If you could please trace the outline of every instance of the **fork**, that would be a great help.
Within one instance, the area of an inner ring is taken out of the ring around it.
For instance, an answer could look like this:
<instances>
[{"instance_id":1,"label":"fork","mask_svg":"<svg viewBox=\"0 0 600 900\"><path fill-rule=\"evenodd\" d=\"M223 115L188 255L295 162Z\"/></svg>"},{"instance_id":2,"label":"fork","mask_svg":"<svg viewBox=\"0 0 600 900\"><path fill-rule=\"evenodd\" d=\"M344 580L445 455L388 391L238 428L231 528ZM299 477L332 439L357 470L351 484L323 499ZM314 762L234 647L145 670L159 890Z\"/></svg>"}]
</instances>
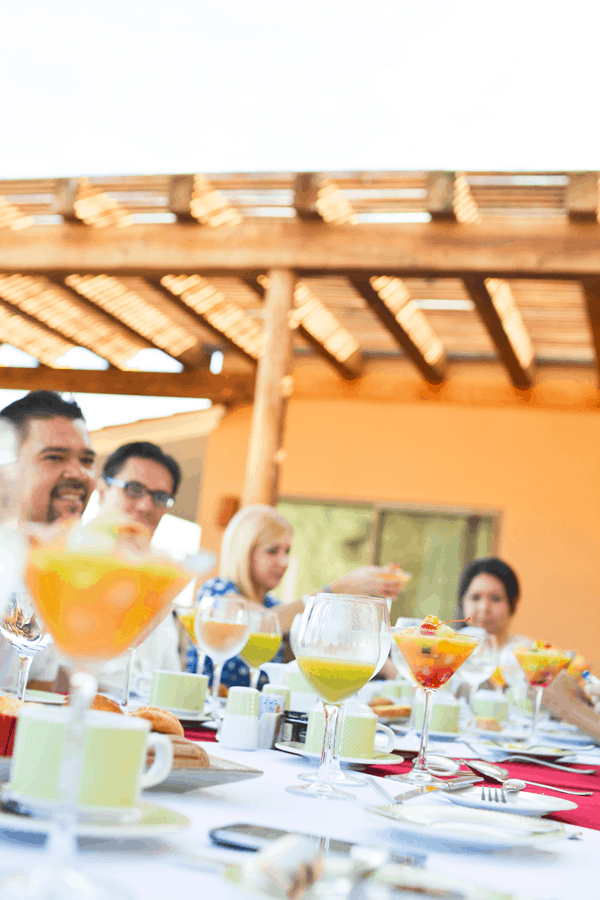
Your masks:
<instances>
[{"instance_id":1,"label":"fork","mask_svg":"<svg viewBox=\"0 0 600 900\"><path fill-rule=\"evenodd\" d=\"M388 804L396 805L398 801L376 780L376 778L370 775L366 775L365 779L371 788Z\"/></svg>"},{"instance_id":2,"label":"fork","mask_svg":"<svg viewBox=\"0 0 600 900\"><path fill-rule=\"evenodd\" d=\"M507 802L503 785L500 789L500 796L497 788L492 788L491 786L487 786L487 798L486 795L486 785L482 785L481 796L481 800L485 802L496 803L507 803Z\"/></svg>"}]
</instances>

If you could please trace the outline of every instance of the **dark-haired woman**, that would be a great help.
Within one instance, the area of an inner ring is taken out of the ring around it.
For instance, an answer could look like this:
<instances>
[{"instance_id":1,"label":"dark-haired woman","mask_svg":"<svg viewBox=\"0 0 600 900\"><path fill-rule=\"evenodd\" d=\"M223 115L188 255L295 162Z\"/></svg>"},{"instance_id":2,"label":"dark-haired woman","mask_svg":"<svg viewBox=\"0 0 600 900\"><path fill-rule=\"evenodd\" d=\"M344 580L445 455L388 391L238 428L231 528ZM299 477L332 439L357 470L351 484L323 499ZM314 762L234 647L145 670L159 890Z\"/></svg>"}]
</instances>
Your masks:
<instances>
[{"instance_id":1,"label":"dark-haired woman","mask_svg":"<svg viewBox=\"0 0 600 900\"><path fill-rule=\"evenodd\" d=\"M524 639L520 636L511 633L512 619L519 599L520 591L518 579L511 567L496 557L488 557L475 560L467 565L461 574L458 587L459 618L469 617L469 626L482 628L489 634L495 637L499 649Z\"/></svg>"}]
</instances>

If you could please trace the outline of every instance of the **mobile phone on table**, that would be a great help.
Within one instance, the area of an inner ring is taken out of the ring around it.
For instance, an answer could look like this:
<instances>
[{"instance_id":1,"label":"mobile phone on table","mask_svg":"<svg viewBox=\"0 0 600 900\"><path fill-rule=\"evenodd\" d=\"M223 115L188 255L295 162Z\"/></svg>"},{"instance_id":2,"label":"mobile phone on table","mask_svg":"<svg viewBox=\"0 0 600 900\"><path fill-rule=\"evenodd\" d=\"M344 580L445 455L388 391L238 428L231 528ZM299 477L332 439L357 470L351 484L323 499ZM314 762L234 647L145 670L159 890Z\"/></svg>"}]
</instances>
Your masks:
<instances>
[{"instance_id":1,"label":"mobile phone on table","mask_svg":"<svg viewBox=\"0 0 600 900\"><path fill-rule=\"evenodd\" d=\"M354 843L312 835L302 834L269 827L243 823L212 829L209 833L211 840L216 844L240 850L251 851L259 851L267 847L274 841L291 834L307 837L320 842L324 850L329 854L345 856L349 855ZM390 861L396 863L407 865L421 866L425 863L426 856L411 856L390 852Z\"/></svg>"}]
</instances>

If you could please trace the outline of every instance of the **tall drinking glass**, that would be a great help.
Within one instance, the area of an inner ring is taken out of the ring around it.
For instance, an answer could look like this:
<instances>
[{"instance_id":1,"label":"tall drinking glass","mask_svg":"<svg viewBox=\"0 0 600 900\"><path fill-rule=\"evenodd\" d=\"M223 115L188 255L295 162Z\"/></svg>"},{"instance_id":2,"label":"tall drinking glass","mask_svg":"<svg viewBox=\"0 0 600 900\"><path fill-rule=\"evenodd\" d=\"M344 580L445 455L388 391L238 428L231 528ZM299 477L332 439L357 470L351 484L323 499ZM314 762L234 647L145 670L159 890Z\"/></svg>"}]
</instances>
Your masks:
<instances>
[{"instance_id":1,"label":"tall drinking glass","mask_svg":"<svg viewBox=\"0 0 600 900\"><path fill-rule=\"evenodd\" d=\"M498 666L499 656L496 638L482 629L468 628L463 630L463 634L469 633L479 639L479 643L475 649L462 665L458 677L466 688L466 701L469 718L468 727L474 729L476 725L476 717L473 710L473 694L476 688L490 678Z\"/></svg>"},{"instance_id":2,"label":"tall drinking glass","mask_svg":"<svg viewBox=\"0 0 600 900\"><path fill-rule=\"evenodd\" d=\"M277 614L268 608L263 611L254 609L249 612L250 620L250 631L247 641L240 654L250 669L250 686L257 689L260 673L260 667L274 658L280 648L282 639L279 621Z\"/></svg>"},{"instance_id":3,"label":"tall drinking glass","mask_svg":"<svg viewBox=\"0 0 600 900\"><path fill-rule=\"evenodd\" d=\"M94 521L85 525L40 528L31 536L24 581L58 650L69 662L72 670L70 712L59 778L56 827L51 830L46 852L47 863L28 872L8 876L0 885L0 896L23 896L30 900L110 900L129 895L118 887L86 877L75 869L77 812L86 730L85 715L96 692L97 682L94 672L97 666L119 656L145 639L170 610L172 600L195 575L212 567L215 557L211 554L200 555L190 567L149 549L149 534L135 523L121 522L116 524Z\"/></svg>"},{"instance_id":4,"label":"tall drinking glass","mask_svg":"<svg viewBox=\"0 0 600 900\"><path fill-rule=\"evenodd\" d=\"M329 783L329 771L339 707L365 685L376 671L381 651L381 626L378 603L371 598L358 598L351 596L318 594L307 602L297 640L297 661L301 672L324 703L325 711L325 733L318 781L313 784L289 786L286 791L308 797L326 797L332 799L354 799L354 795L337 789Z\"/></svg>"},{"instance_id":5,"label":"tall drinking glass","mask_svg":"<svg viewBox=\"0 0 600 900\"><path fill-rule=\"evenodd\" d=\"M341 769L341 746L347 703L346 699L341 705L339 710L334 741L334 749L329 772L329 783L334 785L359 786L366 784L366 780L363 776L359 776L345 772ZM363 600L376 604L377 613L380 624L380 654L376 668L371 678L375 677L384 665L390 653L392 637L389 619L389 606L387 600L383 598L361 597L355 597L354 600ZM297 777L301 780L311 783L316 782L319 778L318 774L310 773L302 773ZM329 595L335 598L342 595Z\"/></svg>"},{"instance_id":6,"label":"tall drinking glass","mask_svg":"<svg viewBox=\"0 0 600 900\"><path fill-rule=\"evenodd\" d=\"M36 654L47 647L52 643L52 636L40 623L34 604L27 592L17 592L10 595L8 607L0 620L0 632L18 652L20 662L17 689L17 697L20 701L24 699L32 661Z\"/></svg>"},{"instance_id":7,"label":"tall drinking glass","mask_svg":"<svg viewBox=\"0 0 600 900\"><path fill-rule=\"evenodd\" d=\"M560 672L571 664L572 654L554 647L547 642L535 641L512 647L514 655L522 668L529 685L535 688L534 710L531 731L528 737L529 742L540 737L538 730L543 692L544 688L551 684Z\"/></svg>"},{"instance_id":8,"label":"tall drinking glass","mask_svg":"<svg viewBox=\"0 0 600 900\"><path fill-rule=\"evenodd\" d=\"M206 655L204 652L200 652L195 635L194 626L196 610L195 606L188 606L184 607L176 607L177 616L183 627L191 643L196 650L196 674L202 674Z\"/></svg>"},{"instance_id":9,"label":"tall drinking glass","mask_svg":"<svg viewBox=\"0 0 600 900\"><path fill-rule=\"evenodd\" d=\"M427 784L436 779L435 775L428 769L426 757L433 693L450 679L475 649L479 641L476 637L455 632L447 625L438 621L437 617L427 616L421 625L393 631L393 637L413 676L417 682L425 691L425 701L419 753L413 765L411 772L406 775L393 776L396 780L407 781L411 783Z\"/></svg>"},{"instance_id":10,"label":"tall drinking glass","mask_svg":"<svg viewBox=\"0 0 600 900\"><path fill-rule=\"evenodd\" d=\"M212 702L211 714L217 721L223 718L223 712L218 695L223 666L226 661L238 655L247 642L251 627L249 607L247 601L239 595L204 596L196 608L194 629L198 646L210 657L213 663L213 679L211 696Z\"/></svg>"}]
</instances>

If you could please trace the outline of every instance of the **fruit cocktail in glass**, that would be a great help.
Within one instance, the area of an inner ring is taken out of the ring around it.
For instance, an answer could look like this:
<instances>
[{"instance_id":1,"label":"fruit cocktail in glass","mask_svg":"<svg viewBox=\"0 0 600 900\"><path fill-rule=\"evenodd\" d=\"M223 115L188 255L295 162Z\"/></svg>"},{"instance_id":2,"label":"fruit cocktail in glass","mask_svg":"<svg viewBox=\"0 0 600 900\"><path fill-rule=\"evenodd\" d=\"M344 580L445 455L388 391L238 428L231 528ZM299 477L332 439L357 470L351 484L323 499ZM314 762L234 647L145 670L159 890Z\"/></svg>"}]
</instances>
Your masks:
<instances>
[{"instance_id":1,"label":"fruit cocktail in glass","mask_svg":"<svg viewBox=\"0 0 600 900\"><path fill-rule=\"evenodd\" d=\"M536 735L539 723L541 703L544 688L554 681L559 672L571 665L572 655L557 648L548 642L535 641L530 644L513 647L513 653L521 667L529 684L536 690L532 728L528 739L530 743L532 737Z\"/></svg>"},{"instance_id":2,"label":"fruit cocktail in glass","mask_svg":"<svg viewBox=\"0 0 600 900\"><path fill-rule=\"evenodd\" d=\"M434 776L427 767L426 757L433 693L440 687L445 685L475 649L479 642L479 638L469 635L457 633L435 616L426 616L422 623L408 628L393 629L392 635L410 671L417 682L425 690L425 703L419 752L410 774L399 776L392 776L397 780L420 784L426 784L436 780Z\"/></svg>"}]
</instances>

